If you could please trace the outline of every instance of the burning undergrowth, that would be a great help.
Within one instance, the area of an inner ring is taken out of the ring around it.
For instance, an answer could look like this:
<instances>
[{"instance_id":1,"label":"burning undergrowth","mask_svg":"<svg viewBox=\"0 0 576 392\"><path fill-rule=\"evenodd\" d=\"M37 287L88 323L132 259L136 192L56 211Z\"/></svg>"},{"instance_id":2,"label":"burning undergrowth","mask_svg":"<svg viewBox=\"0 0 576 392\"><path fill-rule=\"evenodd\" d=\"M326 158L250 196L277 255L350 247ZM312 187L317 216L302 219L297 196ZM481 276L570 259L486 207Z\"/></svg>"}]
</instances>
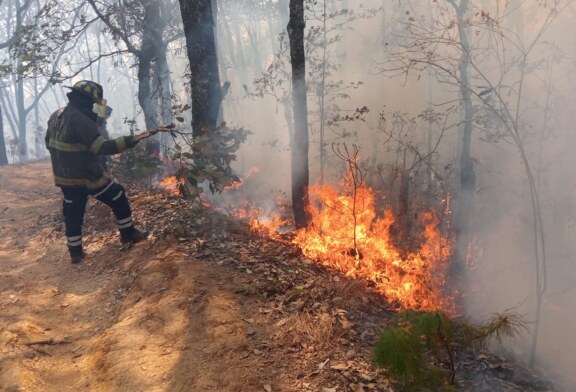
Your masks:
<instances>
[{"instance_id":1,"label":"burning undergrowth","mask_svg":"<svg viewBox=\"0 0 576 392\"><path fill-rule=\"evenodd\" d=\"M185 248L195 262L202 260L212 264L213 269L226 267L234 278L223 279L224 286L243 296L240 302L244 303L252 298L257 298L257 309L246 314L246 322L250 329L248 347L239 349L226 355L244 358L265 358L266 362L290 363L290 369L282 369L283 376L314 386L337 385L339 390L351 385L361 385L364 390L390 391L389 380L370 366L370 356L382 326L389 324L391 307L376 290L383 293L382 283L368 277L372 284L366 285L367 261L372 259L373 243L385 241L372 238L383 230L388 232L392 256L406 259L409 254L418 255L436 242L426 239L426 227L434 228L439 236L441 221L439 215L422 216L422 237L413 252L401 252L383 221L390 225L393 220L391 213L370 211L370 197L377 199L368 188L357 192L357 224L369 225L365 237L358 228L357 247L363 258L341 255L334 251L333 258L350 264L356 271L352 275L361 279L350 279L330 268L322 268L319 263L333 266L322 259L322 252L313 260L300 254L304 249L296 243L299 232L287 232L280 234L256 218L267 212L262 206L258 214L251 208L241 209L243 214L252 216L253 223L260 223L258 235L236 219L231 219L231 210L207 205L198 199L191 201L167 191L158 192L145 188L131 187L135 221L150 232L150 244L161 243ZM506 361L484 353L480 356L465 353L455 358L458 371L455 382L465 390L494 390L509 391L518 390L521 381L523 391L551 390L536 388L538 379L521 372ZM101 224L94 225L94 209L88 209L88 242L108 244L116 241L115 224L112 218L104 231ZM321 191L327 187L318 187L318 193L312 193L312 204L321 212L335 206ZM403 274L433 280L427 273L444 272L440 265L422 274L409 270ZM327 188L344 203L352 196L343 188ZM347 245L329 245L347 252L352 246L351 235L340 235ZM278 224L288 225L288 210L276 215ZM338 237L329 231L344 223L323 227L327 234ZM497 388L514 376L520 381L506 382L507 387ZM393 263L392 259L381 261L382 268ZM233 192L245 194L246 189L241 188ZM283 207L287 207L285 201L277 200ZM397 307L407 306L396 300Z\"/></svg>"},{"instance_id":2,"label":"burning undergrowth","mask_svg":"<svg viewBox=\"0 0 576 392\"><path fill-rule=\"evenodd\" d=\"M176 176L171 176L163 179L158 183L159 187L174 195L182 195L182 187L184 183L184 180Z\"/></svg>"},{"instance_id":3,"label":"burning undergrowth","mask_svg":"<svg viewBox=\"0 0 576 392\"><path fill-rule=\"evenodd\" d=\"M217 198L205 198L205 203L213 208L248 222L253 231L265 237L289 242L299 248L306 257L354 278L365 279L399 309L411 309L425 311L442 310L452 314L455 302L446 293L446 270L452 253L453 237L442 223L447 217L433 211L422 211L417 214L417 220L410 231L411 241L404 241L408 235L404 230L397 230L404 225L397 220L391 209L376 208L382 196L376 196L374 190L368 186L356 164L357 150L351 153L346 149L339 150L341 158L348 163L349 170L340 185L315 185L307 189L310 201L308 211L310 218L309 224L306 229L293 230L291 209L285 197L278 197L270 206L252 202L248 194L249 183L258 169L250 169L246 175L226 185ZM181 176L173 176L162 181L159 185L174 194L187 195L186 185Z\"/></svg>"},{"instance_id":4,"label":"burning undergrowth","mask_svg":"<svg viewBox=\"0 0 576 392\"><path fill-rule=\"evenodd\" d=\"M339 271L350 277L363 279L373 286L398 308L431 311L440 309L451 313L454 309L454 301L446 293L446 271L452 252L453 236L441 232L441 214L433 211L418 213L417 238L409 242L412 248L406 249L394 235L396 220L394 213L390 210L377 211L375 192L364 184L354 188L348 175L340 186L316 185L309 188L310 205L309 210L311 219L308 228L294 231L289 203L285 197L278 196L269 207L261 203L250 202L250 198L242 196L242 187L235 187L226 194L235 194L224 203L211 202L210 206L249 223L252 231L264 237L290 243L299 248L306 257L328 267ZM230 207L232 199L237 200L234 207Z\"/></svg>"}]
</instances>

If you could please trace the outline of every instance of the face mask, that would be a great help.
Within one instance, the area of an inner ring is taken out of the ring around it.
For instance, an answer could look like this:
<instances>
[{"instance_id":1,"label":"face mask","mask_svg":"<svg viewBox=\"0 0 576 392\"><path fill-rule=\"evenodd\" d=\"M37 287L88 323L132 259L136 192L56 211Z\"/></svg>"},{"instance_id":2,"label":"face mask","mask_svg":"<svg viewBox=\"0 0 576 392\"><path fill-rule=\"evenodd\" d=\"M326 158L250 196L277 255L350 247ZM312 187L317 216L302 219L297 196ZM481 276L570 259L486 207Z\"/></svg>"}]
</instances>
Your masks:
<instances>
[{"instance_id":1,"label":"face mask","mask_svg":"<svg viewBox=\"0 0 576 392\"><path fill-rule=\"evenodd\" d=\"M107 109L106 100L104 99L102 99L101 103L96 103L93 105L93 109L92 111L97 114L98 117L102 119L105 119L106 115L106 107Z\"/></svg>"}]
</instances>

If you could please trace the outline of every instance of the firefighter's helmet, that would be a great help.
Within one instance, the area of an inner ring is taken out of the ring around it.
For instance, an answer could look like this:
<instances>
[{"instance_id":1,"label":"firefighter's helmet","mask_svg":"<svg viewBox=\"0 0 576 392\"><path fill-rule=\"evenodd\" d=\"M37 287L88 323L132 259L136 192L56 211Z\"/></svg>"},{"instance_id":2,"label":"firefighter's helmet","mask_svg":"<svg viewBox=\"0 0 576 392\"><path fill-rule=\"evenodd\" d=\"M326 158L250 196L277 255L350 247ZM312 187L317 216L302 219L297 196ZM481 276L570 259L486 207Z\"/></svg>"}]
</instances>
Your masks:
<instances>
[{"instance_id":1,"label":"firefighter's helmet","mask_svg":"<svg viewBox=\"0 0 576 392\"><path fill-rule=\"evenodd\" d=\"M103 89L101 85L95 82L86 80L81 81L77 82L72 86L63 86L68 88L79 92L92 98L94 102L100 104L103 100Z\"/></svg>"}]
</instances>

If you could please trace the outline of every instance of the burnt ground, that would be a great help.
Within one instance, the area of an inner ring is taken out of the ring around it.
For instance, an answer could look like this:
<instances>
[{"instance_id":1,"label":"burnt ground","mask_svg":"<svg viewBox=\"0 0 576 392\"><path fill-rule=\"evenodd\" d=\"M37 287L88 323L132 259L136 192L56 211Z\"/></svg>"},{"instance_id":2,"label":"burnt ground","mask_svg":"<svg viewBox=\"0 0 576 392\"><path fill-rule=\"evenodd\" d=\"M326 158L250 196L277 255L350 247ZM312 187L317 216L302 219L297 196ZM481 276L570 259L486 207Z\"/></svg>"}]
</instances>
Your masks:
<instances>
[{"instance_id":1,"label":"burnt ground","mask_svg":"<svg viewBox=\"0 0 576 392\"><path fill-rule=\"evenodd\" d=\"M85 246L90 256L78 265L69 264L63 233L60 191L53 186L48 161L0 168L0 391L316 391L327 392L398 391L371 363L371 351L379 332L393 313L388 304L364 282L351 280L301 256L298 250L285 244L255 236L242 224L209 209L159 191L129 189L136 221L151 232L150 240L127 249L120 247L111 214L106 208L90 202L85 227ZM459 356L456 391L554 391L551 384L513 362L486 353Z\"/></svg>"}]
</instances>

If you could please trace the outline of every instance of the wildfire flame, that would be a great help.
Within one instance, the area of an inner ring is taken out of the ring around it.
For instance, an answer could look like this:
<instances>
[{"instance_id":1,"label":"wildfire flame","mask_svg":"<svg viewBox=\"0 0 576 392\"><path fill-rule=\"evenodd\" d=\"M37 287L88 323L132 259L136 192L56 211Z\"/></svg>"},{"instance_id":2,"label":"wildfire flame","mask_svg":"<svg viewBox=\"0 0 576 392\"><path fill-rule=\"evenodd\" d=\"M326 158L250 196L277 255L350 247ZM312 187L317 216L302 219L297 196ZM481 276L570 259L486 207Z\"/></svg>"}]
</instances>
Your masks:
<instances>
[{"instance_id":1,"label":"wildfire flame","mask_svg":"<svg viewBox=\"0 0 576 392\"><path fill-rule=\"evenodd\" d=\"M386 211L378 216L375 209L375 199L374 192L366 186L361 186L353 192L340 192L333 186L312 186L309 190L311 222L308 228L297 231L292 242L299 247L308 258L344 272L347 276L364 278L373 282L378 290L392 302L397 303L399 307L420 310L452 310L452 303L443 296L445 272L451 254L453 241L440 233L438 214L431 212L421 214L419 222L423 228L422 236L419 240L419 247L416 251L403 252L394 245L389 231L395 220L392 211ZM252 219L251 228L266 235L275 236L279 227L286 224L285 220L277 216L270 220Z\"/></svg>"},{"instance_id":2,"label":"wildfire flame","mask_svg":"<svg viewBox=\"0 0 576 392\"><path fill-rule=\"evenodd\" d=\"M339 188L327 185L317 185L309 188L309 212L311 219L309 226L294 233L291 241L300 248L306 257L343 272L349 276L367 279L391 302L400 308L431 311L439 309L451 312L454 308L453 300L445 295L445 272L452 253L453 240L450 236L441 234L439 214L434 212L420 213L418 224L422 233L411 250L399 249L390 232L396 223L392 211L376 212L375 193L364 184L357 186L349 175ZM250 221L251 229L265 236L281 239L281 233L291 226L290 214L274 213L247 204L242 208L238 208L231 212L233 216ZM181 179L174 176L165 178L159 185L174 194L180 194ZM226 190L236 191L242 185L241 181ZM259 169L253 168L243 179L247 178ZM276 205L288 205L285 201L277 200Z\"/></svg>"},{"instance_id":3,"label":"wildfire flame","mask_svg":"<svg viewBox=\"0 0 576 392\"><path fill-rule=\"evenodd\" d=\"M164 178L159 184L161 187L172 194L177 195L182 195L180 187L184 184L184 180L176 176L172 176L170 177Z\"/></svg>"},{"instance_id":4,"label":"wildfire flame","mask_svg":"<svg viewBox=\"0 0 576 392\"><path fill-rule=\"evenodd\" d=\"M224 188L224 189L228 191L233 190L238 190L244 183L244 181L252 175L259 172L261 170L257 167L253 167L248 170L248 171L244 176L244 177L239 180L234 182L228 186Z\"/></svg>"}]
</instances>

